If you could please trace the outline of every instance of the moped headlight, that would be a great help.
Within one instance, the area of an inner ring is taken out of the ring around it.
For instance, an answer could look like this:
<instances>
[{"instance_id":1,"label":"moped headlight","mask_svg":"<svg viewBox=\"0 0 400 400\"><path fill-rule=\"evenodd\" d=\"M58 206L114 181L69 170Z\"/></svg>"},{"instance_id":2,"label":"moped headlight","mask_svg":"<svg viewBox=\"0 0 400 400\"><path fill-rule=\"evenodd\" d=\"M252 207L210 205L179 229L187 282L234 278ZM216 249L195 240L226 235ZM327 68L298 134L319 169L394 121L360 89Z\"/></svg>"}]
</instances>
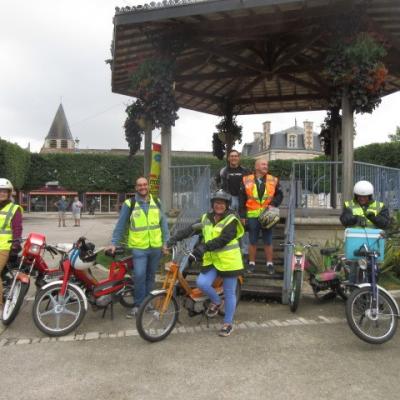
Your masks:
<instances>
[{"instance_id":1,"label":"moped headlight","mask_svg":"<svg viewBox=\"0 0 400 400\"><path fill-rule=\"evenodd\" d=\"M360 268L360 269L365 270L367 269L367 260L363 258L358 260L358 264Z\"/></svg>"},{"instance_id":2,"label":"moped headlight","mask_svg":"<svg viewBox=\"0 0 400 400\"><path fill-rule=\"evenodd\" d=\"M41 248L42 247L36 244L31 244L31 245L29 249L29 253L31 254L38 255L40 252Z\"/></svg>"}]
</instances>

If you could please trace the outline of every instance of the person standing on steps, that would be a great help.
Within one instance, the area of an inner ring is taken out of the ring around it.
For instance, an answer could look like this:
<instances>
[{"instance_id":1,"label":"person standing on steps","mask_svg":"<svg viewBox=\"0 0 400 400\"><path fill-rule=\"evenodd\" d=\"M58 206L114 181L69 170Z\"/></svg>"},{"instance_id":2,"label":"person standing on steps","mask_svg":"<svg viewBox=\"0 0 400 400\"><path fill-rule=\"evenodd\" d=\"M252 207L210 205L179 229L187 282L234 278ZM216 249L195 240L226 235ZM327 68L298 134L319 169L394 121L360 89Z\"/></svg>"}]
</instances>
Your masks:
<instances>
[{"instance_id":1,"label":"person standing on steps","mask_svg":"<svg viewBox=\"0 0 400 400\"><path fill-rule=\"evenodd\" d=\"M264 247L264 251L266 262L266 270L268 274L274 274L275 270L273 262L272 228L267 229L262 226L259 220L260 216L265 209L271 210L271 215L275 213L276 209L281 203L283 199L283 193L280 187L278 178L268 173L268 161L265 159L257 159L255 163L255 169L254 173L243 177L240 192L240 208L239 212L243 224L246 224L249 234L249 259L247 273L253 273L255 269L256 254L258 239L261 231Z\"/></svg>"}]
</instances>

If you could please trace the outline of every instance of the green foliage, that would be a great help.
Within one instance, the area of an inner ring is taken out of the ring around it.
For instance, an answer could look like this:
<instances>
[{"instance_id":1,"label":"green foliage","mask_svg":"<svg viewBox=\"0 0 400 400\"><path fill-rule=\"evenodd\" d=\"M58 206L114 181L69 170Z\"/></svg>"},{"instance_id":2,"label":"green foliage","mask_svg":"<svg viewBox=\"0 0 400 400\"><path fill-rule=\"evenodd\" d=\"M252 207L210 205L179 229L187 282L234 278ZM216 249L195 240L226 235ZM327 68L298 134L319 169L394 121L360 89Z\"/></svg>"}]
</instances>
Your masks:
<instances>
[{"instance_id":1,"label":"green foliage","mask_svg":"<svg viewBox=\"0 0 400 400\"><path fill-rule=\"evenodd\" d=\"M388 137L391 142L400 142L400 126L397 126L396 128L396 132L393 134L389 134Z\"/></svg>"},{"instance_id":2,"label":"green foliage","mask_svg":"<svg viewBox=\"0 0 400 400\"><path fill-rule=\"evenodd\" d=\"M339 134L341 131L341 126L342 120L341 116L339 112L339 108L335 107L328 110L326 118L325 117L324 122L321 126L321 131L319 136L323 143L325 155L330 155L332 150L331 143L331 139L334 134ZM339 140L338 153L341 154L341 140Z\"/></svg>"},{"instance_id":3,"label":"green foliage","mask_svg":"<svg viewBox=\"0 0 400 400\"><path fill-rule=\"evenodd\" d=\"M224 156L228 154L233 147L236 142L241 143L242 139L242 126L238 125L234 112L233 107L229 104L223 104L222 107L223 116L220 122L216 126L217 132L213 134L213 139L212 143L213 147L213 155L219 159L222 160Z\"/></svg>"},{"instance_id":4,"label":"green foliage","mask_svg":"<svg viewBox=\"0 0 400 400\"><path fill-rule=\"evenodd\" d=\"M387 53L382 43L379 39L366 32L352 33L351 34L347 28L342 35L335 35L335 39L330 52L325 61L325 75L331 86L331 98L330 102L332 107L340 107L343 93L346 91L353 109L358 113L371 113L380 103L386 77L388 72L383 62L383 60Z\"/></svg>"},{"instance_id":5,"label":"green foliage","mask_svg":"<svg viewBox=\"0 0 400 400\"><path fill-rule=\"evenodd\" d=\"M25 189L36 189L42 186L49 181L59 181L60 185L68 189L75 190L80 192L95 191L126 192L131 191L135 180L138 176L142 175L143 167L143 157L132 157L102 154L81 154L32 154L31 163Z\"/></svg>"},{"instance_id":6,"label":"green foliage","mask_svg":"<svg viewBox=\"0 0 400 400\"><path fill-rule=\"evenodd\" d=\"M139 124L140 119L144 118L144 111L142 103L139 99L130 105L126 109L127 117L124 124L125 133L125 137L127 142L130 150L130 155L135 155L140 148L142 140L142 136L144 133L144 126Z\"/></svg>"},{"instance_id":7,"label":"green foliage","mask_svg":"<svg viewBox=\"0 0 400 400\"><path fill-rule=\"evenodd\" d=\"M395 142L379 143L375 143L360 147L355 150L354 155L356 161L360 161L374 164L397 168L400 168L400 142Z\"/></svg>"},{"instance_id":8,"label":"green foliage","mask_svg":"<svg viewBox=\"0 0 400 400\"><path fill-rule=\"evenodd\" d=\"M9 179L13 183L14 188L18 190L22 188L25 182L27 174L29 169L30 161L30 153L22 148L15 144L10 143L4 140L0 139L0 177Z\"/></svg>"},{"instance_id":9,"label":"green foliage","mask_svg":"<svg viewBox=\"0 0 400 400\"><path fill-rule=\"evenodd\" d=\"M307 259L310 264L308 271L314 274L324 272L328 267L329 269L328 257L320 255L320 248L338 248L338 254L343 254L344 244L344 240L336 235L333 240L327 240L322 247L318 248L319 247L314 247L310 248L307 254Z\"/></svg>"}]
</instances>

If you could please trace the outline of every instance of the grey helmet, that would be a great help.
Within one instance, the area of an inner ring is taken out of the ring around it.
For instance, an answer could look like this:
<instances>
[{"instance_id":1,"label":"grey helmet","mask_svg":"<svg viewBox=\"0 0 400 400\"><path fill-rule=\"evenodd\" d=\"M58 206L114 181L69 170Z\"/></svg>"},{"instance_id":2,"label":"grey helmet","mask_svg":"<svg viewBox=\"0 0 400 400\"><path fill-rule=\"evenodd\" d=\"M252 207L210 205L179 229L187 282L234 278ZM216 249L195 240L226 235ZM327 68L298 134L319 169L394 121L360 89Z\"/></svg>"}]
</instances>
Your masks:
<instances>
[{"instance_id":1,"label":"grey helmet","mask_svg":"<svg viewBox=\"0 0 400 400\"><path fill-rule=\"evenodd\" d=\"M211 199L210 200L212 205L215 200L224 200L227 204L228 208L230 206L231 202L231 195L223 190L221 189L219 190L218 190L211 195Z\"/></svg>"}]
</instances>

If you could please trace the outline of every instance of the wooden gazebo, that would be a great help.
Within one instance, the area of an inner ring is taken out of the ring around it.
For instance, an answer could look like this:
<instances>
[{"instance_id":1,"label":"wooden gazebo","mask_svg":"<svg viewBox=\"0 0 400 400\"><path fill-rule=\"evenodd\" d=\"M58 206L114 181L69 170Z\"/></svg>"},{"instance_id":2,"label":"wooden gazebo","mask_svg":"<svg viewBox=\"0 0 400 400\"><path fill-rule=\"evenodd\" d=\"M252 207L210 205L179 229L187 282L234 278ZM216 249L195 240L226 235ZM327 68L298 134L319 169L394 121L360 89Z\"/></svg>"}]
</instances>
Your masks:
<instances>
[{"instance_id":1,"label":"wooden gazebo","mask_svg":"<svg viewBox=\"0 0 400 400\"><path fill-rule=\"evenodd\" d=\"M326 109L328 105L329 91L321 71L329 46L329 39L343 17L351 15L362 25L384 37L389 44L386 65L390 71L383 94L389 94L400 90L400 4L397 0L227 0L201 1L172 0L147 4L142 6L117 8L114 20L114 34L112 46L112 91L134 97L136 93L131 88L131 74L143 60L157 55L150 38L159 32L163 35L181 39L185 45L178 55L175 94L179 106L189 109L216 115L221 114L221 104L228 101L241 114L252 114ZM342 137L344 154L343 158L346 174L343 188L345 199L351 193L353 160L353 115L345 95L342 101ZM168 208L170 196L170 168L171 130L166 129L162 136L161 197Z\"/></svg>"}]
</instances>

